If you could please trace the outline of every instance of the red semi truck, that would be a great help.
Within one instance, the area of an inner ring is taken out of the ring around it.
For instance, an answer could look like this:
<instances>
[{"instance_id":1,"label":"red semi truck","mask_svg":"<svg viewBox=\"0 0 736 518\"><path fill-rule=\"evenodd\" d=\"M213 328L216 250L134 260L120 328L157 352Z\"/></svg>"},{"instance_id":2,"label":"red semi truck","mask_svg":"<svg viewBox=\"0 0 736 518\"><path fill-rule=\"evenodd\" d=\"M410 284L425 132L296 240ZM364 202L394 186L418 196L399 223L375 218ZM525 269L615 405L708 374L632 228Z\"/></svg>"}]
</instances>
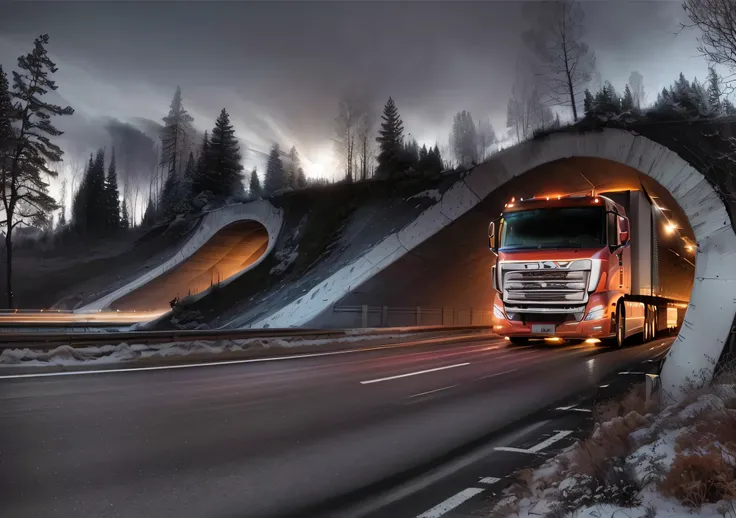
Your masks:
<instances>
[{"instance_id":1,"label":"red semi truck","mask_svg":"<svg viewBox=\"0 0 736 518\"><path fill-rule=\"evenodd\" d=\"M489 225L489 246L497 258L492 270L492 280L495 291L493 310L493 330L516 344L525 344L534 339L606 342L621 347L629 336L640 334L645 341L652 339L659 331L679 327L691 291L694 271L694 245L681 237L646 192L642 190L580 196L546 196L508 202L500 218Z\"/></svg>"}]
</instances>

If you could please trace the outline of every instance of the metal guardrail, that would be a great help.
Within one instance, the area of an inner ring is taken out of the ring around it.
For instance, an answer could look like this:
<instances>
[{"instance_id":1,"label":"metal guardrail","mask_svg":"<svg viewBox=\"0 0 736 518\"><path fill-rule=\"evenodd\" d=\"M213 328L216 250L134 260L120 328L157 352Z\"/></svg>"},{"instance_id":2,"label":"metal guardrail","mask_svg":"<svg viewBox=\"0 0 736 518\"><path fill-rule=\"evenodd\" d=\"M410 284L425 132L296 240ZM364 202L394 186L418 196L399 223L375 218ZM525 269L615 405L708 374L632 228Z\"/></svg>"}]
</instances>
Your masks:
<instances>
[{"instance_id":1,"label":"metal guardrail","mask_svg":"<svg viewBox=\"0 0 736 518\"><path fill-rule=\"evenodd\" d=\"M333 306L333 313L347 313L360 314L360 322L355 322L356 327L367 328L375 326L382 327L389 327L392 321L400 320L404 325L413 326L420 326L430 324L440 326L490 326L492 322L492 309L488 308L422 307L423 306L407 307L373 306L364 305L357 305L353 306ZM380 319L376 319L375 315L380 315Z\"/></svg>"},{"instance_id":2,"label":"metal guardrail","mask_svg":"<svg viewBox=\"0 0 736 518\"><path fill-rule=\"evenodd\" d=\"M126 342L133 344L149 344L199 340L210 341L226 339L281 338L336 338L356 336L378 336L390 334L410 334L435 331L467 331L484 329L484 326L422 326L418 327L400 327L369 329L356 333L355 329L263 329L213 330L142 331L120 332L76 333L3 333L0 337L0 350L16 348L46 349L52 346L68 345L78 347Z\"/></svg>"}]
</instances>

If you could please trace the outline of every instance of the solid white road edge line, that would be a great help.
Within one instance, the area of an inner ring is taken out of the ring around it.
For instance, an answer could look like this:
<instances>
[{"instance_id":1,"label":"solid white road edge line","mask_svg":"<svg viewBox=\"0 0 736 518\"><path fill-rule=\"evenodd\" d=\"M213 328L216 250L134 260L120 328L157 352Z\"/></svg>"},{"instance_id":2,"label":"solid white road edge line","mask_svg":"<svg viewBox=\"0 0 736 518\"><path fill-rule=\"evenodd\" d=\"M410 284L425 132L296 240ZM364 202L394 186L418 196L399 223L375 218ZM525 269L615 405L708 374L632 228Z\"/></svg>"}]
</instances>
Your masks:
<instances>
[{"instance_id":1,"label":"solid white road edge line","mask_svg":"<svg viewBox=\"0 0 736 518\"><path fill-rule=\"evenodd\" d=\"M130 367L126 368L49 372L18 374L0 375L0 379L44 378L44 377L67 376L116 373L122 373L142 371L153 371L220 366L274 361L293 360L298 359L331 356L400 348L418 345L428 345L434 342L419 341L421 342L409 342L357 349L319 353L312 353L275 357L245 359L207 362L176 365L167 365L144 367Z\"/></svg>"},{"instance_id":2,"label":"solid white road edge line","mask_svg":"<svg viewBox=\"0 0 736 518\"><path fill-rule=\"evenodd\" d=\"M493 448L497 451L513 452L517 453L534 454L548 447L552 444L571 434L573 432L568 430L563 430L555 434L555 435L528 449L515 448L511 447L499 447Z\"/></svg>"},{"instance_id":3,"label":"solid white road edge line","mask_svg":"<svg viewBox=\"0 0 736 518\"><path fill-rule=\"evenodd\" d=\"M467 488L447 499L431 509L419 515L418 518L438 518L455 508L474 496L484 491L484 489L478 488Z\"/></svg>"},{"instance_id":4,"label":"solid white road edge line","mask_svg":"<svg viewBox=\"0 0 736 518\"><path fill-rule=\"evenodd\" d=\"M453 388L458 386L458 384L453 384L455 385L452 385L436 389L408 396L409 399L422 396L427 395L446 390Z\"/></svg>"},{"instance_id":5,"label":"solid white road edge line","mask_svg":"<svg viewBox=\"0 0 736 518\"><path fill-rule=\"evenodd\" d=\"M408 377L444 370L465 366L470 365L470 362L463 363L429 369L404 374L381 378L371 380L361 381L360 384L370 384L393 380Z\"/></svg>"}]
</instances>

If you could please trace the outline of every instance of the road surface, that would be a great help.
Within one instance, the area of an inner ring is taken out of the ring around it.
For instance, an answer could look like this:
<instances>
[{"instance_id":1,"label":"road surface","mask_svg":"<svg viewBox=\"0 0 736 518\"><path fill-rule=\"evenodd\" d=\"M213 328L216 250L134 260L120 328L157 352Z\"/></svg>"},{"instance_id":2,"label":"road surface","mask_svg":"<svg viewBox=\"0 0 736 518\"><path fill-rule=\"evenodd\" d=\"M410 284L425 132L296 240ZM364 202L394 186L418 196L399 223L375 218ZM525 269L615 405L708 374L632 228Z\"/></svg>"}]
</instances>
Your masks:
<instances>
[{"instance_id":1,"label":"road surface","mask_svg":"<svg viewBox=\"0 0 736 518\"><path fill-rule=\"evenodd\" d=\"M512 348L501 339L447 345L389 346L385 349L240 364L135 372L0 379L0 515L16 517L44 516L105 517L254 517L300 515L299 511L351 492L428 461L595 383L611 372L660 353L667 344L645 345L612 351L590 345Z\"/></svg>"}]
</instances>

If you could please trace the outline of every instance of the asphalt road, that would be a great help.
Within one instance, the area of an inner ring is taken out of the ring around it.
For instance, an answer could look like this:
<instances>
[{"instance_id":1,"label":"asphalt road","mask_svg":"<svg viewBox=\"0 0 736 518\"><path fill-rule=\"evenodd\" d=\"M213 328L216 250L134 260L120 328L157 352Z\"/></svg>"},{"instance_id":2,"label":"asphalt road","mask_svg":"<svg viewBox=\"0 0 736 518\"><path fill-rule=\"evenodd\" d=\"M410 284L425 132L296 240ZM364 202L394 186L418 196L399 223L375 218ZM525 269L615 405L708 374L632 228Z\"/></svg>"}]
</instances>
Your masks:
<instances>
[{"instance_id":1,"label":"asphalt road","mask_svg":"<svg viewBox=\"0 0 736 518\"><path fill-rule=\"evenodd\" d=\"M388 348L369 351L227 365L149 371L0 379L0 516L127 517L255 517L300 515L300 511L375 483L432 459L596 383L612 372L663 351L650 344L613 351L590 345L511 348L502 340L491 339L487 342Z\"/></svg>"}]
</instances>

